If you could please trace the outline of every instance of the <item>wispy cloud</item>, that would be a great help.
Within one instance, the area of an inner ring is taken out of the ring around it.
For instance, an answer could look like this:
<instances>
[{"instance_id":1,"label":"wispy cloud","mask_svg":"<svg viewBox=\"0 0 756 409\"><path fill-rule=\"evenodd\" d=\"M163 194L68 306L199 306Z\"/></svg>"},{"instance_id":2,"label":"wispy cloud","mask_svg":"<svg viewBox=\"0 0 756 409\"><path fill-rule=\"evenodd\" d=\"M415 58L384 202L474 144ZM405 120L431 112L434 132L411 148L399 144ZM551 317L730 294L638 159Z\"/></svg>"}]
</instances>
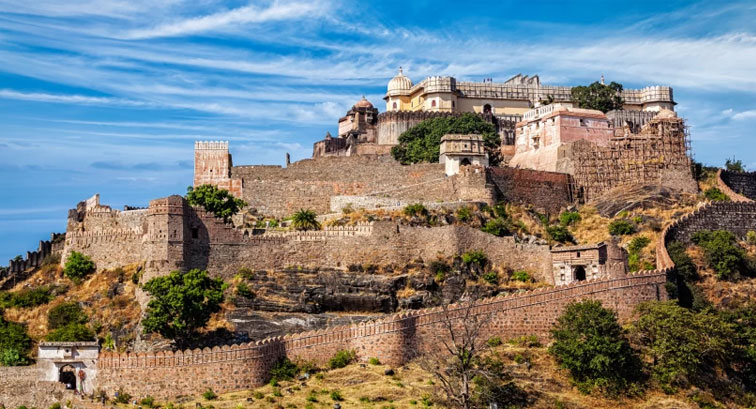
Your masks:
<instances>
[{"instance_id":1,"label":"wispy cloud","mask_svg":"<svg viewBox=\"0 0 756 409\"><path fill-rule=\"evenodd\" d=\"M41 102L74 104L99 105L140 106L150 105L145 102L120 98L103 97L69 94L56 94L32 92L24 92L8 89L0 89L0 98Z\"/></svg>"},{"instance_id":2,"label":"wispy cloud","mask_svg":"<svg viewBox=\"0 0 756 409\"><path fill-rule=\"evenodd\" d=\"M300 19L306 17L310 18L316 17L324 11L325 5L318 1L298 2L290 2L276 1L268 7L260 7L249 5L226 11L218 12L204 16L191 18L157 26L152 28L132 30L124 35L124 39L146 39L162 37L170 37L188 35L225 28L236 25L242 25Z\"/></svg>"}]
</instances>

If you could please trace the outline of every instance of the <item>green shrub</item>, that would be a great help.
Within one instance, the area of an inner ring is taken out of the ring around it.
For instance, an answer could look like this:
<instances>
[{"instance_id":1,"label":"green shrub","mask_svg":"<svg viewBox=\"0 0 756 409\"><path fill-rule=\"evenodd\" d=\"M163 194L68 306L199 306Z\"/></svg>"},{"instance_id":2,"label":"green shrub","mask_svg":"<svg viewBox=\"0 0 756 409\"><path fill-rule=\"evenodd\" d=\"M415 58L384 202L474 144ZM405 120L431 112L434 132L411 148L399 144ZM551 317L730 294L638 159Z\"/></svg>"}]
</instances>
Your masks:
<instances>
[{"instance_id":1,"label":"green shrub","mask_svg":"<svg viewBox=\"0 0 756 409\"><path fill-rule=\"evenodd\" d=\"M688 254L685 247L682 243L675 241L668 243L666 247L671 260L675 263L675 270L677 275L682 279L686 281L694 281L698 279L698 274L696 266Z\"/></svg>"},{"instance_id":2,"label":"green shrub","mask_svg":"<svg viewBox=\"0 0 756 409\"><path fill-rule=\"evenodd\" d=\"M47 286L43 286L35 288L24 289L15 293L0 293L0 308L32 308L50 302L54 297L51 287Z\"/></svg>"},{"instance_id":3,"label":"green shrub","mask_svg":"<svg viewBox=\"0 0 756 409\"><path fill-rule=\"evenodd\" d=\"M255 295L254 293L245 282L241 282L237 284L236 289L236 293L240 296L250 299L254 299Z\"/></svg>"},{"instance_id":4,"label":"green shrub","mask_svg":"<svg viewBox=\"0 0 756 409\"><path fill-rule=\"evenodd\" d=\"M28 358L32 345L32 340L28 335L24 326L20 324L4 320L0 312L0 364L3 366L11 366L24 365L30 363Z\"/></svg>"},{"instance_id":5,"label":"green shrub","mask_svg":"<svg viewBox=\"0 0 756 409\"><path fill-rule=\"evenodd\" d=\"M475 264L481 267L486 265L488 261L486 254L481 251L469 251L462 254L462 260L464 264L470 265Z\"/></svg>"},{"instance_id":6,"label":"green shrub","mask_svg":"<svg viewBox=\"0 0 756 409\"><path fill-rule=\"evenodd\" d=\"M332 392L331 390L330 396L333 401L343 401L343 398L340 391L338 390L333 390Z\"/></svg>"},{"instance_id":7,"label":"green shrub","mask_svg":"<svg viewBox=\"0 0 756 409\"><path fill-rule=\"evenodd\" d=\"M721 230L709 231L705 230L694 233L690 240L703 248L705 258L710 267L715 270L719 278L726 279L736 279L740 277L741 273L748 275L752 275L754 271L754 262L748 256L744 249L738 245L736 236L730 232L725 230Z\"/></svg>"},{"instance_id":8,"label":"green shrub","mask_svg":"<svg viewBox=\"0 0 756 409\"><path fill-rule=\"evenodd\" d=\"M78 302L65 302L54 307L49 310L47 319L49 331L71 324L83 324L87 322L88 318L81 307Z\"/></svg>"},{"instance_id":9,"label":"green shrub","mask_svg":"<svg viewBox=\"0 0 756 409\"><path fill-rule=\"evenodd\" d=\"M730 201L729 197L723 192L719 188L714 187L707 189L704 193L705 198L711 201Z\"/></svg>"},{"instance_id":10,"label":"green shrub","mask_svg":"<svg viewBox=\"0 0 756 409\"><path fill-rule=\"evenodd\" d=\"M487 233L500 237L511 234L510 225L508 221L502 218L489 219L481 229L481 230Z\"/></svg>"},{"instance_id":11,"label":"green shrub","mask_svg":"<svg viewBox=\"0 0 756 409\"><path fill-rule=\"evenodd\" d=\"M734 157L730 159L727 159L725 163L725 167L728 171L741 172L745 172L745 168L743 165L742 160L737 160L736 161Z\"/></svg>"},{"instance_id":12,"label":"green shrub","mask_svg":"<svg viewBox=\"0 0 756 409\"><path fill-rule=\"evenodd\" d=\"M119 389L115 394L114 401L116 403L124 404L128 404L131 403L132 396L129 394L123 391L123 389Z\"/></svg>"},{"instance_id":13,"label":"green shrub","mask_svg":"<svg viewBox=\"0 0 756 409\"><path fill-rule=\"evenodd\" d=\"M536 335L525 335L513 338L507 341L510 344L522 347L540 347L541 343Z\"/></svg>"},{"instance_id":14,"label":"green shrub","mask_svg":"<svg viewBox=\"0 0 756 409\"><path fill-rule=\"evenodd\" d=\"M748 231L746 235L746 242L750 245L756 245L756 231Z\"/></svg>"},{"instance_id":15,"label":"green shrub","mask_svg":"<svg viewBox=\"0 0 756 409\"><path fill-rule=\"evenodd\" d=\"M320 223L317 220L317 214L313 211L309 209L301 209L292 215L292 226L297 230L307 231L308 230L319 230L321 227Z\"/></svg>"},{"instance_id":16,"label":"green shrub","mask_svg":"<svg viewBox=\"0 0 756 409\"><path fill-rule=\"evenodd\" d=\"M496 347L501 345L502 343L501 337L495 336L490 338L486 341L486 345L490 347Z\"/></svg>"},{"instance_id":17,"label":"green shrub","mask_svg":"<svg viewBox=\"0 0 756 409\"><path fill-rule=\"evenodd\" d=\"M576 223L580 221L581 217L579 213L575 211L565 211L560 214L560 224L563 226L568 226Z\"/></svg>"},{"instance_id":18,"label":"green shrub","mask_svg":"<svg viewBox=\"0 0 756 409\"><path fill-rule=\"evenodd\" d=\"M342 368L345 367L349 364L355 359L356 355L353 350L339 350L329 361L329 367L332 369Z\"/></svg>"},{"instance_id":19,"label":"green shrub","mask_svg":"<svg viewBox=\"0 0 756 409\"><path fill-rule=\"evenodd\" d=\"M420 203L408 205L402 210L404 214L410 217L418 216L419 217L424 217L428 216L429 212L424 205Z\"/></svg>"},{"instance_id":20,"label":"green shrub","mask_svg":"<svg viewBox=\"0 0 756 409\"><path fill-rule=\"evenodd\" d=\"M240 199L236 198L228 191L212 185L205 184L195 187L188 187L187 192L186 199L189 204L195 206L200 206L217 217L222 219L227 223L231 221L232 216L240 211L247 203Z\"/></svg>"},{"instance_id":21,"label":"green shrub","mask_svg":"<svg viewBox=\"0 0 756 409\"><path fill-rule=\"evenodd\" d=\"M628 251L631 253L638 253L644 249L650 242L650 239L644 236L639 236L632 239L628 246Z\"/></svg>"},{"instance_id":22,"label":"green shrub","mask_svg":"<svg viewBox=\"0 0 756 409\"><path fill-rule=\"evenodd\" d=\"M95 265L90 258L83 254L75 251L72 251L65 263L63 274L72 280L72 281L77 282L86 277L95 270Z\"/></svg>"},{"instance_id":23,"label":"green shrub","mask_svg":"<svg viewBox=\"0 0 756 409\"><path fill-rule=\"evenodd\" d=\"M735 335L732 326L719 319L716 315L706 312L696 313L671 302L647 302L638 306L639 318L632 328L643 349L644 353L653 364L651 369L653 377L668 391L673 391L674 386L686 386L697 378L711 371L711 369L725 363L732 349L731 341Z\"/></svg>"},{"instance_id":24,"label":"green shrub","mask_svg":"<svg viewBox=\"0 0 756 409\"><path fill-rule=\"evenodd\" d=\"M472 213L469 207L465 206L457 209L456 213L456 218L461 222L468 222L472 220Z\"/></svg>"},{"instance_id":25,"label":"green shrub","mask_svg":"<svg viewBox=\"0 0 756 409\"><path fill-rule=\"evenodd\" d=\"M630 221L626 219L618 219L611 222L608 227L609 233L614 236L624 235L628 235L633 234L636 230L635 225Z\"/></svg>"},{"instance_id":26,"label":"green shrub","mask_svg":"<svg viewBox=\"0 0 756 409\"><path fill-rule=\"evenodd\" d=\"M293 379L300 371L299 367L287 358L285 357L278 361L270 371L271 380L280 381Z\"/></svg>"},{"instance_id":27,"label":"green shrub","mask_svg":"<svg viewBox=\"0 0 756 409\"><path fill-rule=\"evenodd\" d=\"M258 400L262 399L264 398L264 394L262 392L258 391L256 391L255 393L254 391L253 397Z\"/></svg>"},{"instance_id":28,"label":"green shrub","mask_svg":"<svg viewBox=\"0 0 756 409\"><path fill-rule=\"evenodd\" d=\"M533 281L532 277L527 271L523 270L520 270L513 272L511 278L516 281L526 282L530 282Z\"/></svg>"},{"instance_id":29,"label":"green shrub","mask_svg":"<svg viewBox=\"0 0 756 409\"><path fill-rule=\"evenodd\" d=\"M485 273L484 273L482 278L488 283L492 285L498 285L499 279L498 273L494 271L490 271Z\"/></svg>"},{"instance_id":30,"label":"green shrub","mask_svg":"<svg viewBox=\"0 0 756 409\"><path fill-rule=\"evenodd\" d=\"M565 242L569 242L573 241L573 238L566 226L560 225L555 225L551 226L547 226L546 230L551 239L555 241L563 243Z\"/></svg>"},{"instance_id":31,"label":"green shrub","mask_svg":"<svg viewBox=\"0 0 756 409\"><path fill-rule=\"evenodd\" d=\"M84 324L78 323L71 323L56 329L49 333L45 338L46 341L53 342L70 342L93 341L95 340L95 335L93 331Z\"/></svg>"},{"instance_id":32,"label":"green shrub","mask_svg":"<svg viewBox=\"0 0 756 409\"><path fill-rule=\"evenodd\" d=\"M140 404L145 406L149 408L153 408L154 406L155 401L153 397L148 395L140 401Z\"/></svg>"},{"instance_id":33,"label":"green shrub","mask_svg":"<svg viewBox=\"0 0 756 409\"><path fill-rule=\"evenodd\" d=\"M498 202L493 206L490 209L494 217L499 218L506 219L508 216L506 210L506 206L505 202Z\"/></svg>"},{"instance_id":34,"label":"green shrub","mask_svg":"<svg viewBox=\"0 0 756 409\"><path fill-rule=\"evenodd\" d=\"M373 357L369 359L369 364L374 365L379 365L381 364L378 358Z\"/></svg>"},{"instance_id":35,"label":"green shrub","mask_svg":"<svg viewBox=\"0 0 756 409\"><path fill-rule=\"evenodd\" d=\"M446 274L442 271L437 271L434 277L434 281L438 282L436 283L441 283L445 280L446 276Z\"/></svg>"},{"instance_id":36,"label":"green shrub","mask_svg":"<svg viewBox=\"0 0 756 409\"><path fill-rule=\"evenodd\" d=\"M588 393L597 388L607 394L616 394L626 390L640 376L640 363L626 338L614 312L603 307L599 301L593 300L570 303L558 320L551 332L553 341L549 351L556 359L560 366L570 371L573 380L582 392Z\"/></svg>"},{"instance_id":37,"label":"green shrub","mask_svg":"<svg viewBox=\"0 0 756 409\"><path fill-rule=\"evenodd\" d=\"M217 398L217 395L212 389L208 388L202 395L205 400L213 400Z\"/></svg>"},{"instance_id":38,"label":"green shrub","mask_svg":"<svg viewBox=\"0 0 756 409\"><path fill-rule=\"evenodd\" d=\"M50 405L48 409L61 409L61 404L57 402L56 402L51 405Z\"/></svg>"}]
</instances>

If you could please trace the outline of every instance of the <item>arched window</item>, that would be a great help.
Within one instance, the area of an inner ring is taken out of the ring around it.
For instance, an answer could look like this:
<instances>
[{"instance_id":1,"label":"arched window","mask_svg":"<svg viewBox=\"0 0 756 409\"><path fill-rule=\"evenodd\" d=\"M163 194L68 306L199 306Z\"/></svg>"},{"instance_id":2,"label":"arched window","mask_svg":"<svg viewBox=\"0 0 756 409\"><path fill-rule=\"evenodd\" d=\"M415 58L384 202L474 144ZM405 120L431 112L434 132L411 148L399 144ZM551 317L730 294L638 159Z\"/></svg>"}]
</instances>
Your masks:
<instances>
[{"instance_id":1,"label":"arched window","mask_svg":"<svg viewBox=\"0 0 756 409\"><path fill-rule=\"evenodd\" d=\"M460 166L468 166L472 164L468 158L464 158L460 163Z\"/></svg>"},{"instance_id":2,"label":"arched window","mask_svg":"<svg viewBox=\"0 0 756 409\"><path fill-rule=\"evenodd\" d=\"M397 104L395 101L393 104L393 109L396 110L397 108Z\"/></svg>"},{"instance_id":3,"label":"arched window","mask_svg":"<svg viewBox=\"0 0 756 409\"><path fill-rule=\"evenodd\" d=\"M431 105L431 107L436 107L436 101L434 100L432 100Z\"/></svg>"}]
</instances>

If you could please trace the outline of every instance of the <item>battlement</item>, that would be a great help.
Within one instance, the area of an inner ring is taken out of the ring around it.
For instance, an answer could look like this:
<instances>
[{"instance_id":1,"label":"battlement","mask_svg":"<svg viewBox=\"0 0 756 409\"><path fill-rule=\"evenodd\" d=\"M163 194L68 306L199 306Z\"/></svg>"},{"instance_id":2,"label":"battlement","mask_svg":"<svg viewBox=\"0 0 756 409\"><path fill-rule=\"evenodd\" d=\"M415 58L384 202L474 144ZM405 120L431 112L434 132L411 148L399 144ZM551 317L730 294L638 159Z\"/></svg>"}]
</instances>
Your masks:
<instances>
[{"instance_id":1,"label":"battlement","mask_svg":"<svg viewBox=\"0 0 756 409\"><path fill-rule=\"evenodd\" d=\"M228 151L229 147L229 141L195 141L195 145L194 150L223 150Z\"/></svg>"}]
</instances>

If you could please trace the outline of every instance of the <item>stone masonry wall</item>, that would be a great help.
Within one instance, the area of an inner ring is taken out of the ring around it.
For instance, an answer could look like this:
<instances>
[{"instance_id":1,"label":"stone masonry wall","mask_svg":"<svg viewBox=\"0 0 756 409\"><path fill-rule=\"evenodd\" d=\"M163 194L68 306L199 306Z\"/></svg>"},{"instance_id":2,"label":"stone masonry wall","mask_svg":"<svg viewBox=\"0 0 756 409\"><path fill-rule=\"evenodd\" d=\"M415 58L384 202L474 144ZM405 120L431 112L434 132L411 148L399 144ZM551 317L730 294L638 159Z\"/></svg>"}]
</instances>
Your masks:
<instances>
[{"instance_id":1,"label":"stone masonry wall","mask_svg":"<svg viewBox=\"0 0 756 409\"><path fill-rule=\"evenodd\" d=\"M521 203L532 204L537 208L544 210L550 213L557 213L563 208L573 203L572 180L569 174L503 167L487 169L487 176L496 188L499 200Z\"/></svg>"},{"instance_id":2,"label":"stone masonry wall","mask_svg":"<svg viewBox=\"0 0 756 409\"><path fill-rule=\"evenodd\" d=\"M756 172L736 172L720 169L718 172L718 180L721 190L731 190L727 192L733 201L756 200Z\"/></svg>"},{"instance_id":3,"label":"stone masonry wall","mask_svg":"<svg viewBox=\"0 0 756 409\"><path fill-rule=\"evenodd\" d=\"M722 229L730 231L740 238L744 238L748 231L756 231L756 202L709 202L687 215L675 221L669 228L665 237L666 243L673 241L678 241L689 244L693 234L702 230L715 230Z\"/></svg>"},{"instance_id":4,"label":"stone masonry wall","mask_svg":"<svg viewBox=\"0 0 756 409\"><path fill-rule=\"evenodd\" d=\"M103 353L98 363L98 387L111 394L119 388L138 396L150 394L156 397L169 399L179 395L198 394L210 387L219 392L248 389L264 384L268 379L268 373L274 362L284 356L295 359L324 363L340 349L354 349L359 359L364 361L373 356L391 365L399 365L419 354L437 347L438 334L443 333L442 326L445 314L441 308L434 308L396 314L374 321L269 339L247 344L202 350L140 354L127 354ZM544 338L548 336L548 331L568 302L585 298L595 298L617 311L621 319L627 319L636 305L643 301L665 299L664 283L667 279L664 271L652 271L615 279L577 283L565 286L541 289L529 293L481 300L475 305L474 315L491 317L484 331L484 338L495 335L505 338L531 334ZM452 304L449 308L452 317L458 317L464 307Z\"/></svg>"},{"instance_id":5,"label":"stone masonry wall","mask_svg":"<svg viewBox=\"0 0 756 409\"><path fill-rule=\"evenodd\" d=\"M65 388L63 384L56 382L52 382L42 381L43 375L39 369L35 366L19 367L4 367L0 366L0 406L4 405L7 408L15 408L22 405L29 407L47 408L54 403L63 401L65 395Z\"/></svg>"},{"instance_id":6,"label":"stone masonry wall","mask_svg":"<svg viewBox=\"0 0 756 409\"><path fill-rule=\"evenodd\" d=\"M491 202L493 193L486 184L485 173L462 174L449 177L445 176L443 165L426 163L403 166L390 156L368 156L330 157L301 160L285 168L273 166L241 166L232 168L232 177L243 179L243 199L262 214L274 216L288 216L302 208L309 208L320 214L330 212L330 197L341 195L368 195L430 201L473 200Z\"/></svg>"}]
</instances>

